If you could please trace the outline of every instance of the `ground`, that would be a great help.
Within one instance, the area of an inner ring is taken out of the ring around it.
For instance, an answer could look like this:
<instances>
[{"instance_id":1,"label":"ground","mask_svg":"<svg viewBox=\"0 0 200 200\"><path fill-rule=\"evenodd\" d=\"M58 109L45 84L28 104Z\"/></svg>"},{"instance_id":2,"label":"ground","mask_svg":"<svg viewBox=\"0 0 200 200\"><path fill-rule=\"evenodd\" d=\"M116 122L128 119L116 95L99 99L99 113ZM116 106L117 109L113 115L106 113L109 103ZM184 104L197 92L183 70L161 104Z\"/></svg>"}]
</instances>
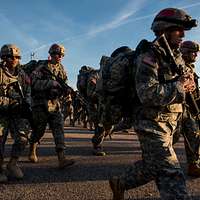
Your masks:
<instances>
[{"instance_id":1,"label":"ground","mask_svg":"<svg viewBox=\"0 0 200 200\"><path fill-rule=\"evenodd\" d=\"M24 180L18 181L12 179L6 184L0 184L0 200L112 200L112 194L108 182L109 177L113 175L117 175L121 173L136 160L140 159L141 153L138 141L136 136L132 130L129 130L129 133L120 132L114 135L112 140L107 139L104 143L104 148L108 153L108 155L104 157L97 157L92 155L92 146L90 141L93 134L93 132L82 128L80 126L75 128L71 127L65 127L66 156L70 159L74 159L77 163L73 166L64 170L59 170L57 167L57 158L55 153L54 144L51 133L48 129L38 148L39 163L30 163L27 158L28 152L28 146L19 163L24 172ZM149 184L126 192L126 199L133 200L154 200L159 200L159 194L154 182L150 182ZM199 190L200 186L200 178L193 179L186 176L188 189L194 200L200 199L200 194ZM178 157L185 172L186 172L186 164L183 140L181 139L175 147ZM11 147L12 140L9 138L6 148L6 162L8 161L8 157Z\"/></svg>"}]
</instances>

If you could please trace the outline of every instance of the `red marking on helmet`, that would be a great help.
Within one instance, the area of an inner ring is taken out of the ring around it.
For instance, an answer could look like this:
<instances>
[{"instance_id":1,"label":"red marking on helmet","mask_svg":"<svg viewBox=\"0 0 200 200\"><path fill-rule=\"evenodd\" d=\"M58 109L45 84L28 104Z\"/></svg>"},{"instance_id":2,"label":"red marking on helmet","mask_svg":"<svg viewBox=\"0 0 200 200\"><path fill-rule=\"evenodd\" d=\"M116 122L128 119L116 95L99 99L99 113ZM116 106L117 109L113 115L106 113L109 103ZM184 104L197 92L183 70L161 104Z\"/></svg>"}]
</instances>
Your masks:
<instances>
[{"instance_id":1,"label":"red marking on helmet","mask_svg":"<svg viewBox=\"0 0 200 200\"><path fill-rule=\"evenodd\" d=\"M174 10L170 10L169 9L161 11L158 15L160 17L172 16L176 13L175 12Z\"/></svg>"}]
</instances>

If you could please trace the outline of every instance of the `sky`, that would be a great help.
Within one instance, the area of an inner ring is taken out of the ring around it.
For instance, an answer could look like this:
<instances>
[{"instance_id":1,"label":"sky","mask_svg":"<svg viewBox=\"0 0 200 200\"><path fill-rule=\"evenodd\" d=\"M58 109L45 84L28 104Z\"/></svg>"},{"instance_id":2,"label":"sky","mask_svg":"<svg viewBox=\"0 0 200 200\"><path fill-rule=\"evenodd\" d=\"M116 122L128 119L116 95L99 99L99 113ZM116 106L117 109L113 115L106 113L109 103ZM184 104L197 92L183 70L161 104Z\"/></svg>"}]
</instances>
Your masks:
<instances>
[{"instance_id":1,"label":"sky","mask_svg":"<svg viewBox=\"0 0 200 200\"><path fill-rule=\"evenodd\" d=\"M134 49L141 39L154 40L154 35L150 28L155 15L161 10L165 8L172 7L184 9L186 12L199 21L199 26L190 31L186 31L185 40L193 40L200 43L200 0L100 0L23 0L0 0L0 47L8 43L17 45L21 50L22 59L20 63L24 64L30 61L32 52L35 60L47 59L49 47L54 43L63 44L66 49L66 54L62 62L68 74L69 85L75 88L76 84L78 71L84 64L95 68L99 68L99 62L102 55L109 55L117 48L124 45L128 46ZM198 59L196 65L197 74L200 74L200 59Z\"/></svg>"}]
</instances>

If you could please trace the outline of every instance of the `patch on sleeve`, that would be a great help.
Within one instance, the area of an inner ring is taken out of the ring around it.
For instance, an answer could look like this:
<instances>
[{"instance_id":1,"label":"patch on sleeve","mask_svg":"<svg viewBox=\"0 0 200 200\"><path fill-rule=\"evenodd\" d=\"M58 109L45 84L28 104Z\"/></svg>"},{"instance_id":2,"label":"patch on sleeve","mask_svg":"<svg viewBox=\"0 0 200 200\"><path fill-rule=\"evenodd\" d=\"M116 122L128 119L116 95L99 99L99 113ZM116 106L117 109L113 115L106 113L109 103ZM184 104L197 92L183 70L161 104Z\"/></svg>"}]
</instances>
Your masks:
<instances>
[{"instance_id":1,"label":"patch on sleeve","mask_svg":"<svg viewBox=\"0 0 200 200\"><path fill-rule=\"evenodd\" d=\"M149 56L145 56L142 60L142 62L146 64L151 66L156 67L156 63L154 59L155 58L153 58Z\"/></svg>"}]
</instances>

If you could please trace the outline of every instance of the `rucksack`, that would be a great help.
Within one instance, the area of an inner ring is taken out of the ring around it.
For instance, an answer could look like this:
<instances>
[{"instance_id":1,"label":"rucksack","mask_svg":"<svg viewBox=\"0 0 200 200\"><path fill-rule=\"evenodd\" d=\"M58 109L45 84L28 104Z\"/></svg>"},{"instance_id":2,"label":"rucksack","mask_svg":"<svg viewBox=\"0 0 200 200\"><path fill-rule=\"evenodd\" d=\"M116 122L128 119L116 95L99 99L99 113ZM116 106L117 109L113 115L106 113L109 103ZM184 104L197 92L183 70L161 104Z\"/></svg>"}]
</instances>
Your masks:
<instances>
[{"instance_id":1,"label":"rucksack","mask_svg":"<svg viewBox=\"0 0 200 200\"><path fill-rule=\"evenodd\" d=\"M87 85L88 79L90 75L95 69L91 67L87 66L82 66L80 70L79 69L79 73L77 79L77 88L81 95L86 96L87 94Z\"/></svg>"},{"instance_id":2,"label":"rucksack","mask_svg":"<svg viewBox=\"0 0 200 200\"><path fill-rule=\"evenodd\" d=\"M37 65L37 61L35 60L31 60L31 61L27 63L24 65L23 64L23 69L28 76L30 76L32 72L36 69Z\"/></svg>"},{"instance_id":3,"label":"rucksack","mask_svg":"<svg viewBox=\"0 0 200 200\"><path fill-rule=\"evenodd\" d=\"M98 99L96 91L96 85L99 78L99 70L97 69L93 71L92 71L89 76L87 82L87 98L91 100L93 103L97 102L97 97Z\"/></svg>"},{"instance_id":4,"label":"rucksack","mask_svg":"<svg viewBox=\"0 0 200 200\"><path fill-rule=\"evenodd\" d=\"M122 52L118 53L115 57L102 56L100 62L100 66L99 79L96 87L97 93L105 99L113 99L108 104L108 108L109 112L112 112L112 116L115 116L114 111L116 106L117 114L121 112L123 117L123 113L129 113L127 112L133 113L135 109L140 103L136 90L135 85L135 77L137 69L136 61L138 56L139 55L144 52L151 47L151 43L146 40L142 40L138 45L135 50ZM113 106L113 112L110 110ZM120 107L120 111L119 110Z\"/></svg>"}]
</instances>

